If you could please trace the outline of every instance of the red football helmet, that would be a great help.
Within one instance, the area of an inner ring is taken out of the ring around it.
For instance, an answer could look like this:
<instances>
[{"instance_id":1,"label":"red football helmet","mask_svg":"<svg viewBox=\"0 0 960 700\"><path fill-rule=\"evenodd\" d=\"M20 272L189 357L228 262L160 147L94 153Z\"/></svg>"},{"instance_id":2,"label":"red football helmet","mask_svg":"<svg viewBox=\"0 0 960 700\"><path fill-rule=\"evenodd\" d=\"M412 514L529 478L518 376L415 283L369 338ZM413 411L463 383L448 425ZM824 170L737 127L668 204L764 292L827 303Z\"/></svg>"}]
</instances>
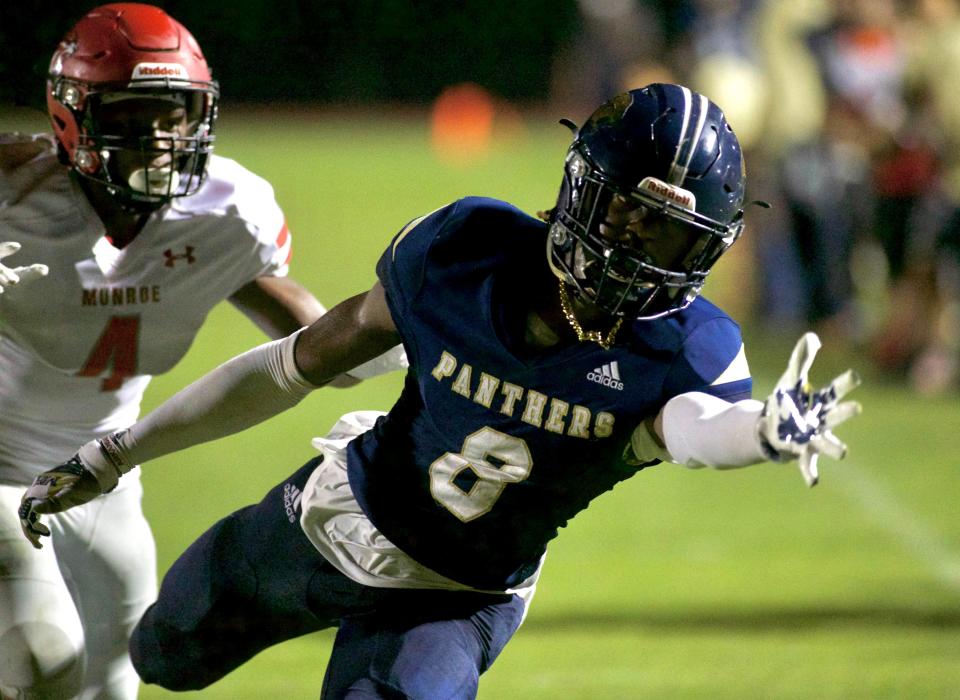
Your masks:
<instances>
[{"instance_id":1,"label":"red football helmet","mask_svg":"<svg viewBox=\"0 0 960 700\"><path fill-rule=\"evenodd\" d=\"M146 209L155 208L175 197L193 194L201 186L212 145L219 90L196 40L185 27L157 7L135 3L115 3L92 9L65 36L52 56L47 83L47 104L54 132L61 148L61 158L81 176L102 183L121 204ZM128 99L161 100L178 107L185 117L175 133L160 135L151 128L130 128L113 126L104 116L119 102ZM135 157L140 164L132 173L120 173L114 162Z\"/></svg>"}]
</instances>

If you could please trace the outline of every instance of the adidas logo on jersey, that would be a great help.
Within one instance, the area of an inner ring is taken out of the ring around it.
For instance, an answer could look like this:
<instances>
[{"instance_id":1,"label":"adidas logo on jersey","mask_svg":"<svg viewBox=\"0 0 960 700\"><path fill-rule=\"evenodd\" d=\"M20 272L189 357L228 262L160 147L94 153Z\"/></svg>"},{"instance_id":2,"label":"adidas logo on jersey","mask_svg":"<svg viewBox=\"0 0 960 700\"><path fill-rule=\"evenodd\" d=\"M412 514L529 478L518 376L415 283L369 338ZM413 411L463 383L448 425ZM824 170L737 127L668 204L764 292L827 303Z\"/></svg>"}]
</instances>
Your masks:
<instances>
[{"instance_id":1,"label":"adidas logo on jersey","mask_svg":"<svg viewBox=\"0 0 960 700\"><path fill-rule=\"evenodd\" d=\"M605 364L587 373L586 377L589 380L613 389L622 391L624 386L619 374L618 362L614 361Z\"/></svg>"},{"instance_id":2,"label":"adidas logo on jersey","mask_svg":"<svg viewBox=\"0 0 960 700\"><path fill-rule=\"evenodd\" d=\"M283 502L285 512L290 523L296 522L297 518L296 511L299 509L302 497L302 493L299 488L289 483L284 485L283 494Z\"/></svg>"}]
</instances>

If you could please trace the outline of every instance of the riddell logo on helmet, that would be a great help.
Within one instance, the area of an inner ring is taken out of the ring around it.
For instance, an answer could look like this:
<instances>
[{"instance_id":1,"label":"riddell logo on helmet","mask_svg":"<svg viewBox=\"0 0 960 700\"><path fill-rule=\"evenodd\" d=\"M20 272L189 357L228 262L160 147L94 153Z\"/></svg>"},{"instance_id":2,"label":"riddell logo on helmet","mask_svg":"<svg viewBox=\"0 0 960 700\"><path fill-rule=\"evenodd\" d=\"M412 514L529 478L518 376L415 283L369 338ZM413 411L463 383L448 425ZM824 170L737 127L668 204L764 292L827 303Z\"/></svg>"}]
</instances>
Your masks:
<instances>
[{"instance_id":1,"label":"riddell logo on helmet","mask_svg":"<svg viewBox=\"0 0 960 700\"><path fill-rule=\"evenodd\" d=\"M133 80L140 80L154 78L170 78L182 80L189 79L188 73L182 65L173 63L140 63L135 66L131 78Z\"/></svg>"},{"instance_id":2,"label":"riddell logo on helmet","mask_svg":"<svg viewBox=\"0 0 960 700\"><path fill-rule=\"evenodd\" d=\"M696 211L696 199L692 192L652 177L645 177L639 185L639 189L649 192L661 199L666 199L686 209Z\"/></svg>"}]
</instances>

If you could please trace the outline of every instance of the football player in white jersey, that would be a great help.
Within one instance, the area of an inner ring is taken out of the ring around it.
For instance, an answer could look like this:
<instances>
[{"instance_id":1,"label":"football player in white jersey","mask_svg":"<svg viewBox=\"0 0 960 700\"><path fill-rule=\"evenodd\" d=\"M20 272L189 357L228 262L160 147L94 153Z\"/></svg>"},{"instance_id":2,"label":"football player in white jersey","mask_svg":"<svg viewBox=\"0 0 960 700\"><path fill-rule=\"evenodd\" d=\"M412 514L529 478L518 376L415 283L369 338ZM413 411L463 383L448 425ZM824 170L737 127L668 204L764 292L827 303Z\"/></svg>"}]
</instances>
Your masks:
<instances>
[{"instance_id":1,"label":"football player in white jersey","mask_svg":"<svg viewBox=\"0 0 960 700\"><path fill-rule=\"evenodd\" d=\"M0 562L0 698L134 698L139 682L126 654L130 629L156 596L155 546L142 510L139 478L128 479L108 497L51 520L54 546L35 551L23 538L15 512L23 489L44 469L73 455L76 445L133 423L150 376L169 370L183 357L211 308L226 298L271 337L280 338L316 319L325 310L307 290L287 277L292 242L270 184L231 160L211 154L219 89L193 36L160 8L124 2L91 10L66 34L52 58L46 96L54 135L0 134L0 242L0 291ZM354 373L359 377L402 366L405 359L398 352Z\"/></svg>"}]
</instances>

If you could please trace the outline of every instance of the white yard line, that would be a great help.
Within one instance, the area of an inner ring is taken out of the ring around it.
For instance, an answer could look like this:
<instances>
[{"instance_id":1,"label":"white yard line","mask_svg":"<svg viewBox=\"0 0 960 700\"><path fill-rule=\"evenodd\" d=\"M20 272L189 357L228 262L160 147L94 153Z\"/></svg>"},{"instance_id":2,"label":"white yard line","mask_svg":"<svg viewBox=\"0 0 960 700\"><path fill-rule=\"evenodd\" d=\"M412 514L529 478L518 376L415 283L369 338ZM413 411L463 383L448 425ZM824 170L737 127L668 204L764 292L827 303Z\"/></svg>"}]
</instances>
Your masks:
<instances>
[{"instance_id":1,"label":"white yard line","mask_svg":"<svg viewBox=\"0 0 960 700\"><path fill-rule=\"evenodd\" d=\"M960 591L960 554L946 539L927 524L922 516L906 507L891 490L883 486L870 472L847 459L835 471L835 477L850 497L869 515L877 525L886 531L916 559L929 566L939 581L954 591Z\"/></svg>"}]
</instances>

